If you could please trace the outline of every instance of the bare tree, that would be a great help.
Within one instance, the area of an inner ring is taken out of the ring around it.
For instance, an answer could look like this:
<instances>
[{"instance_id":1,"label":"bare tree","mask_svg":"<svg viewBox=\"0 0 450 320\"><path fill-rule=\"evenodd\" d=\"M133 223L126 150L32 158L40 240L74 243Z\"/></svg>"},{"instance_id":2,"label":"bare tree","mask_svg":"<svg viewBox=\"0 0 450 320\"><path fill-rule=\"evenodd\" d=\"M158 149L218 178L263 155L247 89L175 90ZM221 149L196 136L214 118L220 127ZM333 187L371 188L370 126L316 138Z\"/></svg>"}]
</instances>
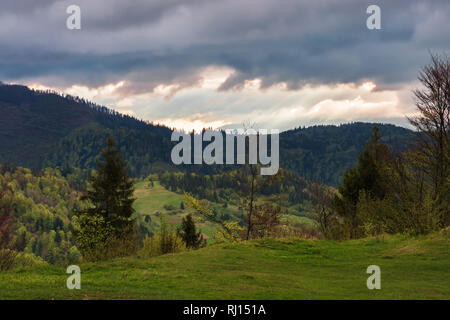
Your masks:
<instances>
[{"instance_id":1,"label":"bare tree","mask_svg":"<svg viewBox=\"0 0 450 320\"><path fill-rule=\"evenodd\" d=\"M314 209L315 214L314 219L317 223L321 232L325 238L330 238L331 234L330 229L332 225L336 220L336 215L332 208L332 200L335 194L328 187L320 185L319 183L312 183L309 188L308 192L309 196L312 201Z\"/></svg>"},{"instance_id":2,"label":"bare tree","mask_svg":"<svg viewBox=\"0 0 450 320\"><path fill-rule=\"evenodd\" d=\"M255 165L249 165L247 169L249 170L250 189L248 195L249 201L247 219L247 225L246 240L249 240L251 232L252 232L253 224L253 213L255 209L255 203L254 205L255 199L256 185L256 178L258 167Z\"/></svg>"},{"instance_id":3,"label":"bare tree","mask_svg":"<svg viewBox=\"0 0 450 320\"><path fill-rule=\"evenodd\" d=\"M434 196L437 197L441 194L445 193L446 183L448 183L449 171L448 155L449 151L450 127L450 61L448 56L442 56L431 54L431 63L423 68L419 74L418 78L425 88L413 90L416 102L416 106L419 112L418 116L408 118L409 122L418 130L417 148L417 153L424 166L425 171L432 180Z\"/></svg>"},{"instance_id":4,"label":"bare tree","mask_svg":"<svg viewBox=\"0 0 450 320\"><path fill-rule=\"evenodd\" d=\"M266 202L260 205L255 205L253 210L252 223L251 233L253 238L262 238L274 235L278 226L280 225L280 221L282 213L282 208L281 203L276 205L274 200L273 202Z\"/></svg>"},{"instance_id":5,"label":"bare tree","mask_svg":"<svg viewBox=\"0 0 450 320\"><path fill-rule=\"evenodd\" d=\"M247 216L246 222L247 222L245 239L248 241L252 232L253 224L253 214L255 210L255 200L258 166L250 163L245 165L244 169L244 173L247 174L247 181L249 186L248 194L246 198L244 191L244 196L245 202L248 201ZM245 132L250 129L254 129L256 124L251 122L252 121L248 120L244 121L242 125ZM246 154L246 161L250 162L249 156L250 155ZM246 144L250 144L249 138L246 136Z\"/></svg>"}]
</instances>

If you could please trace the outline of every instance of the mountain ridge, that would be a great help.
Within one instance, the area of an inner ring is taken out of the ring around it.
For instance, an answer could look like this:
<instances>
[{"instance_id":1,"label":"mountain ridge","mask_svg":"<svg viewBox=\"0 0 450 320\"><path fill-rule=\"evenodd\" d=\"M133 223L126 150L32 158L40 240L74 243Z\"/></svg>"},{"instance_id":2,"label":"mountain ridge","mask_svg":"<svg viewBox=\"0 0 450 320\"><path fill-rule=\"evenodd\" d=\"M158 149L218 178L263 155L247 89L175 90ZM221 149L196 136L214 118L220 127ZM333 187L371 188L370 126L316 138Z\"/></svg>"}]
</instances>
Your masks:
<instances>
[{"instance_id":1,"label":"mountain ridge","mask_svg":"<svg viewBox=\"0 0 450 320\"><path fill-rule=\"evenodd\" d=\"M170 152L174 143L170 141L172 129L162 125L156 125L93 103L81 98L49 91L32 90L25 86L0 84L0 109L2 116L0 120L0 162L7 162L32 168L58 167L73 166L83 168L95 168L95 162L106 138L111 135L121 147L132 176L142 176L160 170L161 166L175 170L192 171L203 173L219 172L224 170L224 166L191 166L175 167L170 162ZM280 166L291 170L311 180L334 185L339 183L344 171L355 165L358 156L370 136L375 125L379 127L383 142L387 143L393 150L401 150L405 148L407 140L411 137L412 131L395 125L356 122L340 125L319 125L303 128L297 128L285 131L280 134Z\"/></svg>"}]
</instances>

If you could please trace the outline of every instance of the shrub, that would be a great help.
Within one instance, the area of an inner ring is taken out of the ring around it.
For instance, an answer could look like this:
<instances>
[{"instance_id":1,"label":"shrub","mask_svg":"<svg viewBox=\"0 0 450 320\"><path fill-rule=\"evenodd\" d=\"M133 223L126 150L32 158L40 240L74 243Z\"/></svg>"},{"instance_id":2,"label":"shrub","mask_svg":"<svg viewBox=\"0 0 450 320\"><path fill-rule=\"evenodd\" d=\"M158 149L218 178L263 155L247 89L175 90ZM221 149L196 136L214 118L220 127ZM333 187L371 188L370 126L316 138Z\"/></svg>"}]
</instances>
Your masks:
<instances>
[{"instance_id":1,"label":"shrub","mask_svg":"<svg viewBox=\"0 0 450 320\"><path fill-rule=\"evenodd\" d=\"M16 255L15 259L15 263L14 267L19 268L28 268L47 264L42 258L34 255L35 254L21 252Z\"/></svg>"},{"instance_id":2,"label":"shrub","mask_svg":"<svg viewBox=\"0 0 450 320\"><path fill-rule=\"evenodd\" d=\"M171 204L166 204L162 207L166 210L169 211L174 211L176 208Z\"/></svg>"},{"instance_id":3,"label":"shrub","mask_svg":"<svg viewBox=\"0 0 450 320\"><path fill-rule=\"evenodd\" d=\"M394 195L390 194L383 199L373 199L368 193L363 190L360 194L357 206L357 214L358 218L362 223L362 233L366 236L377 236L383 233L406 233L415 235L422 234L438 230L440 221L442 220L443 210L439 205L437 201L432 199L430 193L423 194L421 202L414 195L414 193L409 190Z\"/></svg>"},{"instance_id":4,"label":"shrub","mask_svg":"<svg viewBox=\"0 0 450 320\"><path fill-rule=\"evenodd\" d=\"M4 249L0 250L0 271L4 271L12 269L15 265L15 259L17 255L17 252L9 249Z\"/></svg>"},{"instance_id":5,"label":"shrub","mask_svg":"<svg viewBox=\"0 0 450 320\"><path fill-rule=\"evenodd\" d=\"M163 215L161 215L161 226L159 232L151 237L146 236L143 242L143 246L139 253L145 257L152 257L169 253L175 253L180 252L186 250L186 246L181 237L178 233L176 229L172 224L169 229L169 227Z\"/></svg>"},{"instance_id":6,"label":"shrub","mask_svg":"<svg viewBox=\"0 0 450 320\"><path fill-rule=\"evenodd\" d=\"M83 214L74 222L75 228L75 234L78 246L83 254L83 258L88 261L95 261L108 259L116 257L126 256L134 254L137 248L137 235L135 229L125 229L120 233L114 230L110 223L101 216L99 215L93 215ZM76 255L76 252L71 252L75 255Z\"/></svg>"},{"instance_id":7,"label":"shrub","mask_svg":"<svg viewBox=\"0 0 450 320\"><path fill-rule=\"evenodd\" d=\"M206 242L203 238L200 230L197 234L195 223L192 217L192 214L189 214L185 217L183 217L182 224L178 230L178 233L185 243L187 248L192 248L197 249L202 246L206 246Z\"/></svg>"}]
</instances>

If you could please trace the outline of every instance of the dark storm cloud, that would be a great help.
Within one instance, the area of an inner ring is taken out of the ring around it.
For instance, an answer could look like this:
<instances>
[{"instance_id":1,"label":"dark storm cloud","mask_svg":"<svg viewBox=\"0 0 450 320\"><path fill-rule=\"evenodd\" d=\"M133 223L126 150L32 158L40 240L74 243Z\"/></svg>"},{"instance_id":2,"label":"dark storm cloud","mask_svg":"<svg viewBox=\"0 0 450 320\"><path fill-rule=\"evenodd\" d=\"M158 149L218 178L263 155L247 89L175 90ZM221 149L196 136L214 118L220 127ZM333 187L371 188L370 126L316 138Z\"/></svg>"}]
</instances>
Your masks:
<instances>
[{"instance_id":1,"label":"dark storm cloud","mask_svg":"<svg viewBox=\"0 0 450 320\"><path fill-rule=\"evenodd\" d=\"M134 1L110 0L48 1L2 1L0 16L0 80L15 81L46 79L49 85L60 86L74 83L95 86L126 79L132 85L121 90L148 91L159 83L177 83L187 87L198 81L197 70L210 65L229 66L237 71L219 89L224 90L240 87L245 80L261 78L263 88L278 82L287 82L292 89L307 83L357 82L370 79L382 84L392 84L413 81L419 68L428 61L428 51L448 51L450 47L450 24L446 21L450 14L450 1L391 0L377 1L345 0L281 0L223 0L219 1L205 0L181 1L176 0ZM76 3L81 7L83 29L69 31L65 26L67 6ZM366 6L375 3L381 7L382 30L375 31L366 29Z\"/></svg>"}]
</instances>

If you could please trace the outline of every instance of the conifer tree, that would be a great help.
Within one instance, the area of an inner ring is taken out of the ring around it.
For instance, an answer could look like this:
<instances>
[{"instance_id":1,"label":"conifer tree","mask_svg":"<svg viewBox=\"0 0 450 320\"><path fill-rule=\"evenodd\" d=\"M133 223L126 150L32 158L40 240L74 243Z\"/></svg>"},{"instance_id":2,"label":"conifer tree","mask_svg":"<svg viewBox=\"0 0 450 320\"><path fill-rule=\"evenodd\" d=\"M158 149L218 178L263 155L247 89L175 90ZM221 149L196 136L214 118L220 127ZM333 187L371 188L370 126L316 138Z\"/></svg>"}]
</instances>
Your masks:
<instances>
[{"instance_id":1,"label":"conifer tree","mask_svg":"<svg viewBox=\"0 0 450 320\"><path fill-rule=\"evenodd\" d=\"M133 197L134 188L133 183L126 171L126 163L123 159L118 148L116 148L113 139L109 137L106 143L106 148L100 153L104 161L97 161L98 172L90 178L91 189L87 193L82 199L89 201L92 206L87 211L88 215L93 216L98 215L103 217L112 227L115 234L119 236L125 232L130 231L134 225L134 221L131 217L134 211L132 206L135 199Z\"/></svg>"},{"instance_id":2,"label":"conifer tree","mask_svg":"<svg viewBox=\"0 0 450 320\"><path fill-rule=\"evenodd\" d=\"M204 240L200 230L197 234L196 229L195 222L194 222L191 214L188 214L187 216L183 218L181 228L179 229L179 233L185 243L187 248L192 248L196 249L198 248L203 244Z\"/></svg>"},{"instance_id":3,"label":"conifer tree","mask_svg":"<svg viewBox=\"0 0 450 320\"><path fill-rule=\"evenodd\" d=\"M375 125L371 139L367 143L364 150L359 156L357 166L349 170L344 174L343 183L339 188L339 192L340 196L336 196L333 201L333 207L340 216L344 217L349 224L350 228L351 237L358 237L358 228L360 224L357 217L356 209L360 194L363 190L369 194L371 198L380 200L384 198L386 191L386 179L384 169L391 160L391 156L387 146L380 142L379 128Z\"/></svg>"}]
</instances>

